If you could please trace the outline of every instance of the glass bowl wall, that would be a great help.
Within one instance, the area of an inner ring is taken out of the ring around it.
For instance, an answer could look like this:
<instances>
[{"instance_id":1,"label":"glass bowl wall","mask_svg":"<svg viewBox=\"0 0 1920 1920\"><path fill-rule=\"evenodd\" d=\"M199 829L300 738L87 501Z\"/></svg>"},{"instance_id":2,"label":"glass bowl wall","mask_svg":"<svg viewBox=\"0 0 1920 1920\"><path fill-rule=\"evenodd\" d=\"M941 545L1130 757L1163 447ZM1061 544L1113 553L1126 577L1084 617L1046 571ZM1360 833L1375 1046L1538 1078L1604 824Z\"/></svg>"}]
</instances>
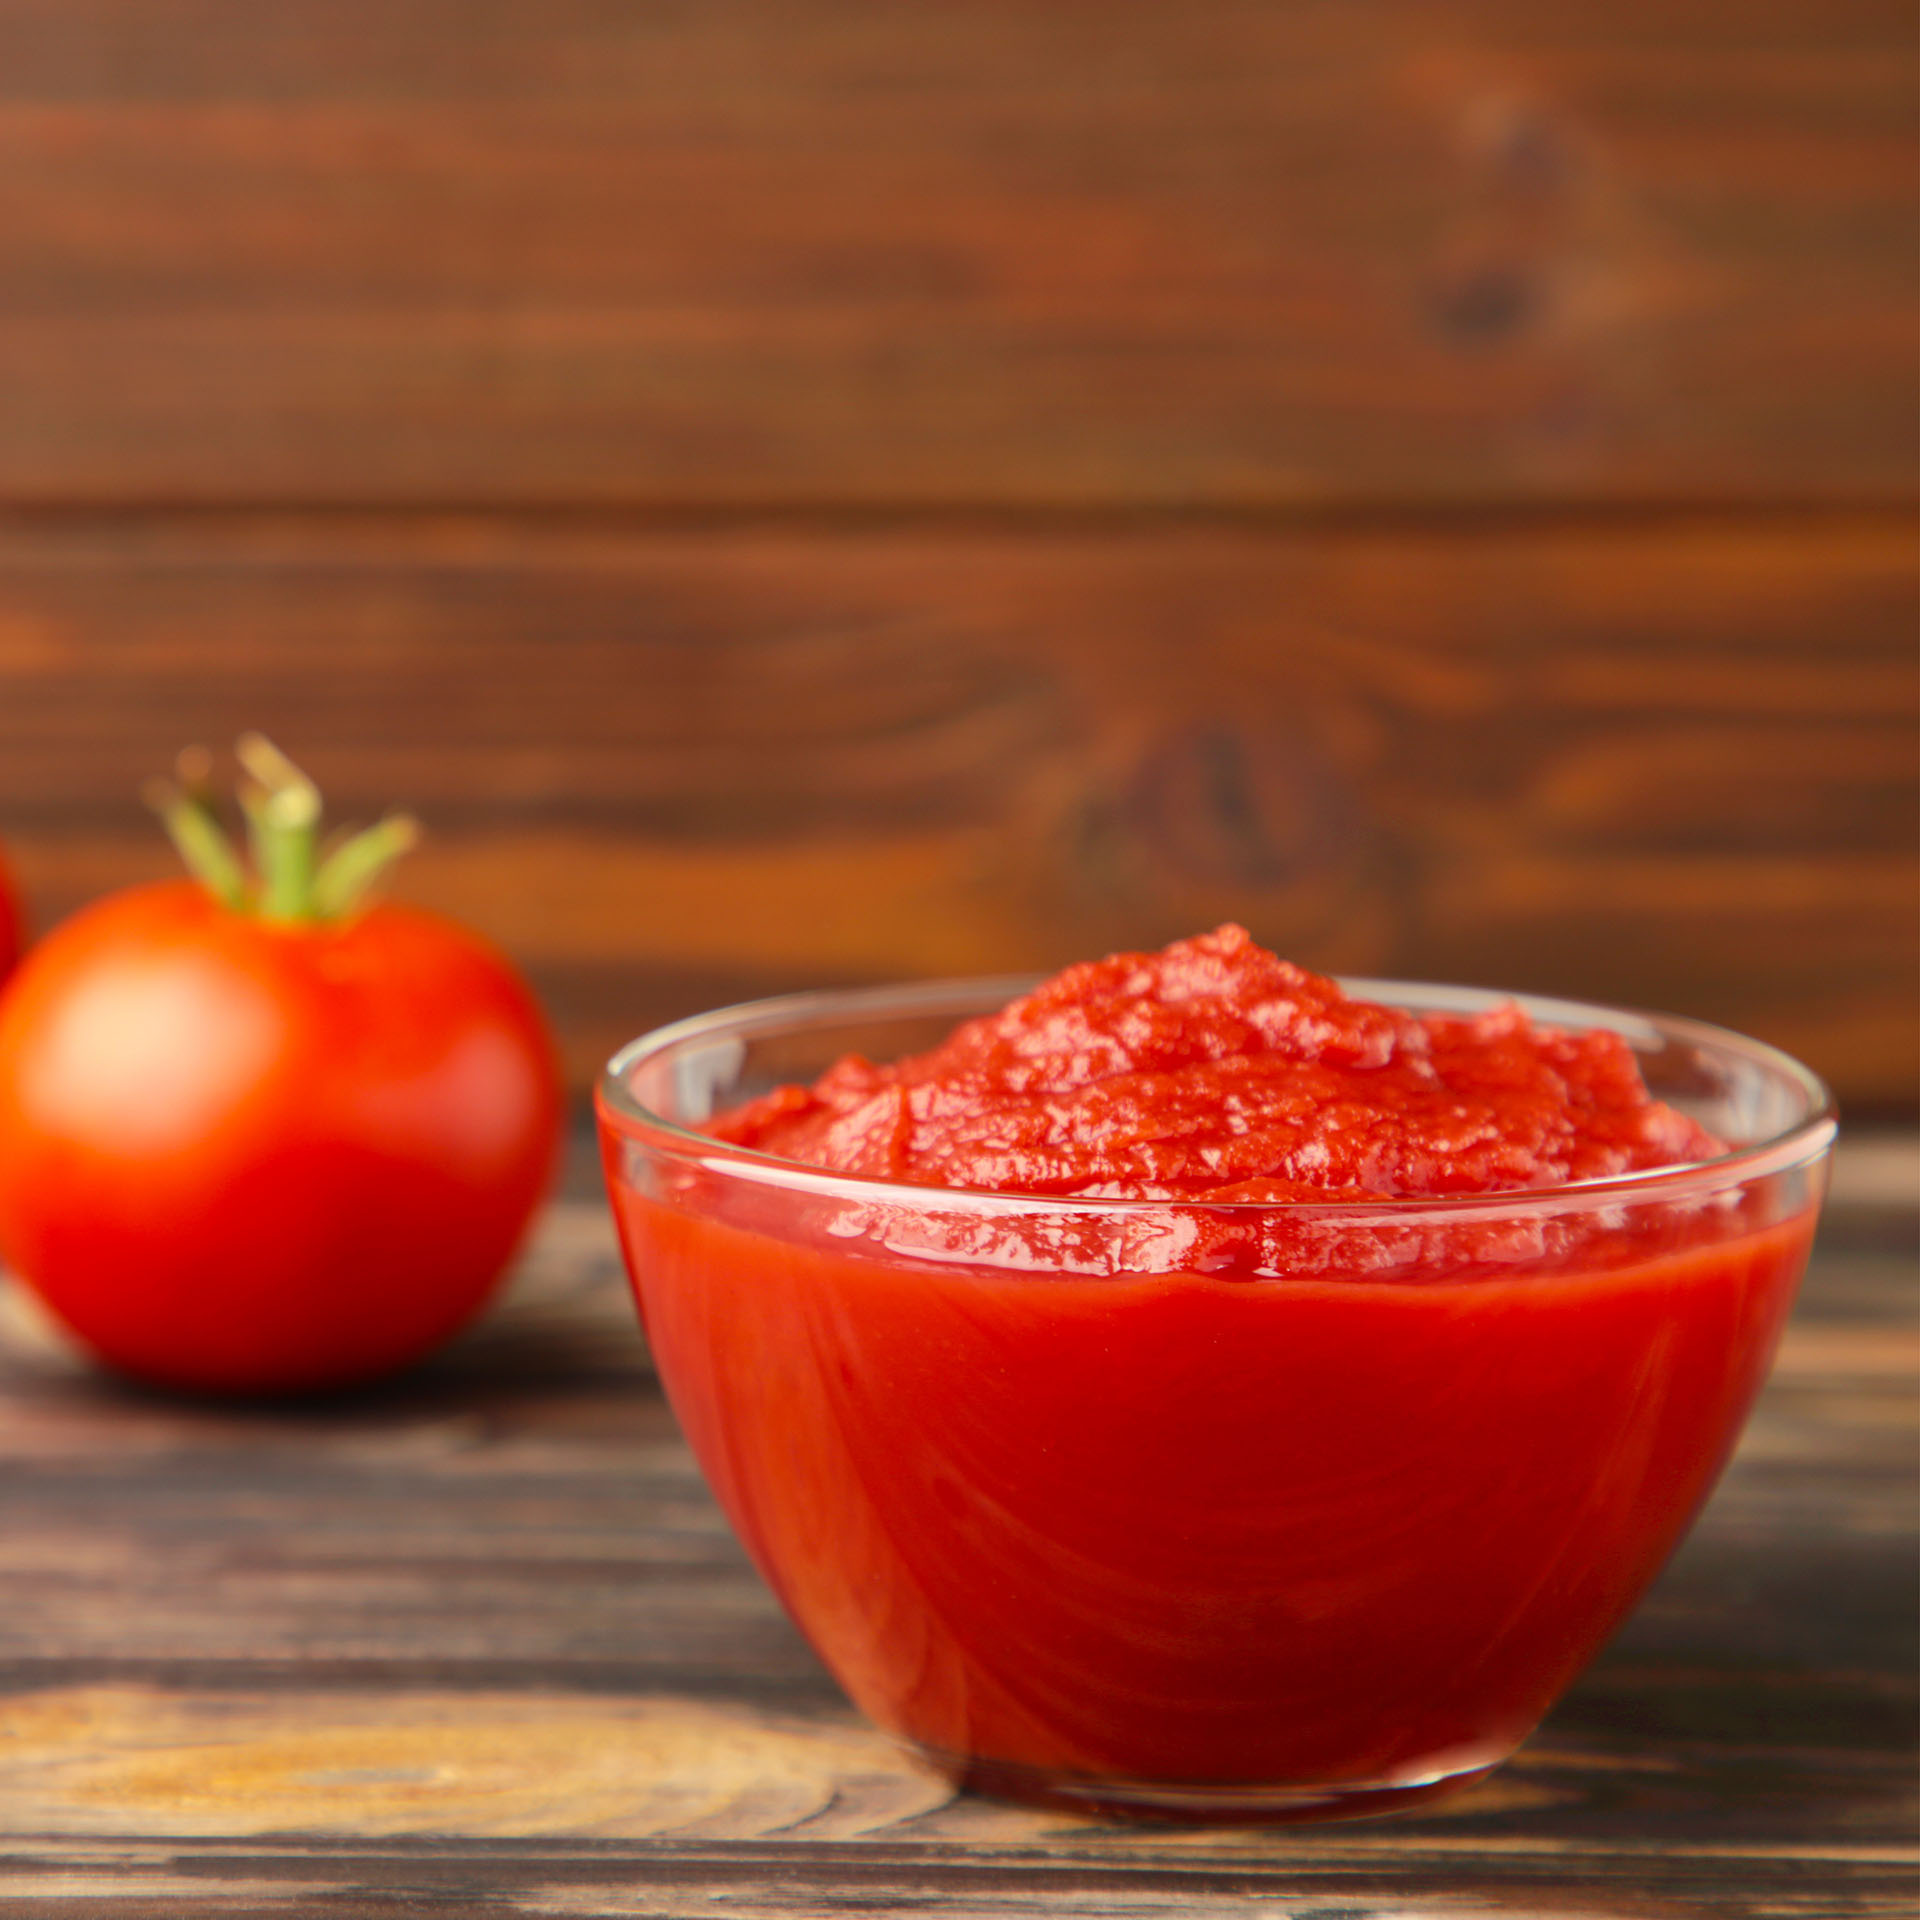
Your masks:
<instances>
[{"instance_id":1,"label":"glass bowl wall","mask_svg":"<svg viewBox=\"0 0 1920 1920\"><path fill-rule=\"evenodd\" d=\"M958 1780L991 1792L1141 1815L1280 1819L1376 1810L1443 1791L1509 1755L1653 1579L1724 1465L1763 1376L1806 1255L1833 1128L1820 1083L1777 1051L1697 1023L1518 997L1537 1021L1623 1033L1653 1089L1733 1147L1702 1165L1494 1196L1274 1207L1045 1199L903 1186L823 1172L720 1143L698 1129L716 1113L854 1051L881 1060L924 1049L1029 983L995 979L802 996L704 1015L638 1040L611 1063L598 1101L609 1187L639 1306L668 1393L714 1491L766 1578L856 1703ZM1511 996L1361 980L1350 991L1417 1009L1474 1013Z\"/></svg>"}]
</instances>

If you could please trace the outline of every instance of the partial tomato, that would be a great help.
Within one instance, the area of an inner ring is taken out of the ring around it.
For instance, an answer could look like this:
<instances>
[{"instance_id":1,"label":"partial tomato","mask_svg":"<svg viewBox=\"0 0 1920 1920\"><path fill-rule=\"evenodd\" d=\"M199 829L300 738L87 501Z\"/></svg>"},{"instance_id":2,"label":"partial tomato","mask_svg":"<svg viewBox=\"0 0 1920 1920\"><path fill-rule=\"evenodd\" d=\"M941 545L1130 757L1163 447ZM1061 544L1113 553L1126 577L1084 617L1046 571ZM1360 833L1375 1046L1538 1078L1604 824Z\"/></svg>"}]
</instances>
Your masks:
<instances>
[{"instance_id":1,"label":"partial tomato","mask_svg":"<svg viewBox=\"0 0 1920 1920\"><path fill-rule=\"evenodd\" d=\"M4 982L14 966L25 943L24 919L4 856L0 854L0 982Z\"/></svg>"},{"instance_id":2,"label":"partial tomato","mask_svg":"<svg viewBox=\"0 0 1920 1920\"><path fill-rule=\"evenodd\" d=\"M364 882L411 834L387 822L315 872L318 796L262 742L250 744L256 880L214 847L211 810L192 792L168 796L169 824L206 879L135 888L100 901L52 932L27 958L0 1008L0 1252L63 1322L106 1364L149 1381L202 1390L257 1392L332 1386L373 1378L425 1355L477 1313L512 1256L553 1169L562 1109L551 1041L532 994L504 958L462 927L405 905L360 903Z\"/></svg>"}]
</instances>

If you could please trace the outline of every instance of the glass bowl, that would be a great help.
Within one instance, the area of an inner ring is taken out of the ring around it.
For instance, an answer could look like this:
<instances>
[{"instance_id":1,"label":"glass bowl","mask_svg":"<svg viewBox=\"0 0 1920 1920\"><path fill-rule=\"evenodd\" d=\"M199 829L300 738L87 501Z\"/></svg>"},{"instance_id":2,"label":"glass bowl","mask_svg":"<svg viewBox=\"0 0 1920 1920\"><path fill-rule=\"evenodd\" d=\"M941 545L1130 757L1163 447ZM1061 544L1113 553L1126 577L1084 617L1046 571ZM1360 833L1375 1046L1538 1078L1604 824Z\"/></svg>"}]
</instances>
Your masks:
<instances>
[{"instance_id":1,"label":"glass bowl","mask_svg":"<svg viewBox=\"0 0 1920 1920\"><path fill-rule=\"evenodd\" d=\"M1809 1248L1834 1124L1821 1083L1775 1049L1699 1023L1476 990L1351 980L1350 992L1416 1010L1476 1013L1513 998L1543 1025L1621 1032L1654 1090L1733 1146L1714 1161L1503 1195L1279 1206L1059 1199L906 1186L826 1172L719 1142L698 1130L714 1114L856 1051L878 1061L920 1051L1033 983L1005 978L810 994L723 1010L659 1029L614 1057L597 1105L610 1195L639 1308L668 1397L716 1495L771 1588L860 1709L964 1786L1003 1796L1133 1816L1239 1820L1327 1817L1403 1806L1477 1777L1509 1755L1635 1604L1712 1488L1762 1382Z\"/></svg>"}]
</instances>

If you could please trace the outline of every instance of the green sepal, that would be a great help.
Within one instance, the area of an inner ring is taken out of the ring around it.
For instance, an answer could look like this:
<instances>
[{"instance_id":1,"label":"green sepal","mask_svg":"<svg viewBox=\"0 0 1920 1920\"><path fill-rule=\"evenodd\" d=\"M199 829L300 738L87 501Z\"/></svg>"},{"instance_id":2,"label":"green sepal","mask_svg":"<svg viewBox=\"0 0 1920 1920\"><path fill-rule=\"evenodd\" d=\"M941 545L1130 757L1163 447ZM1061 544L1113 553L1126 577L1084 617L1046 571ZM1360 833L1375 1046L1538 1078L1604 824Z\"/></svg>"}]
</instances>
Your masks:
<instances>
[{"instance_id":1,"label":"green sepal","mask_svg":"<svg viewBox=\"0 0 1920 1920\"><path fill-rule=\"evenodd\" d=\"M322 919L338 918L356 910L371 887L400 858L417 846L422 836L418 822L406 814L393 814L345 839L322 863L312 885L313 912Z\"/></svg>"},{"instance_id":2,"label":"green sepal","mask_svg":"<svg viewBox=\"0 0 1920 1920\"><path fill-rule=\"evenodd\" d=\"M143 795L158 816L189 871L223 905L234 910L246 909L248 890L246 870L223 826L198 793L158 778L147 785Z\"/></svg>"}]
</instances>

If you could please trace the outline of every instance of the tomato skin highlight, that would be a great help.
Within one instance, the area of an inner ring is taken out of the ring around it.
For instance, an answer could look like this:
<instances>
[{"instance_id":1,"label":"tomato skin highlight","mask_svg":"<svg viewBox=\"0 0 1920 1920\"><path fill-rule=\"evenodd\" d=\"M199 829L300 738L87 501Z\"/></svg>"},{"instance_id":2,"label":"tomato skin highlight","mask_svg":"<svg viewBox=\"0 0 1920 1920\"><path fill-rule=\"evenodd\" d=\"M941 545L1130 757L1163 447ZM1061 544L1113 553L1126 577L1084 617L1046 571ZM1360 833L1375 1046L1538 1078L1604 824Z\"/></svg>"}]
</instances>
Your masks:
<instances>
[{"instance_id":1,"label":"tomato skin highlight","mask_svg":"<svg viewBox=\"0 0 1920 1920\"><path fill-rule=\"evenodd\" d=\"M128 889L86 908L36 945L0 1002L0 1255L106 1365L151 1382L203 1391L264 1392L332 1387L372 1379L426 1355L482 1308L516 1249L555 1166L563 1105L551 1040L533 996L505 959L454 922L388 902L336 922L283 925L228 909L191 881Z\"/></svg>"}]
</instances>

